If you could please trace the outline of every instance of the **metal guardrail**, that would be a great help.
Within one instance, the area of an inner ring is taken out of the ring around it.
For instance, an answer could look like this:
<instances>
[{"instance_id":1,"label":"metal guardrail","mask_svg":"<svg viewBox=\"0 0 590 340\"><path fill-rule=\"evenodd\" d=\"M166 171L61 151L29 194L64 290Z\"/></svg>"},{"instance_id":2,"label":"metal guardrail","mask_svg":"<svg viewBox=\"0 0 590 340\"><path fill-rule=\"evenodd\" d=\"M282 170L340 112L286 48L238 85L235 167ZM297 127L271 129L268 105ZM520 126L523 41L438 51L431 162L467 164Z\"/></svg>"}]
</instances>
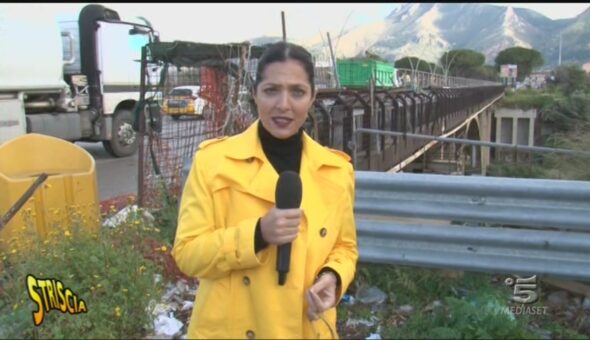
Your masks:
<instances>
[{"instance_id":1,"label":"metal guardrail","mask_svg":"<svg viewBox=\"0 0 590 340\"><path fill-rule=\"evenodd\" d=\"M369 171L356 171L355 215L360 256L360 261L369 262L513 274L548 276L590 281L590 182L578 181L422 174L399 173L395 174ZM186 179L191 165L189 159L184 164L182 172L182 184Z\"/></svg>"},{"instance_id":2,"label":"metal guardrail","mask_svg":"<svg viewBox=\"0 0 590 340\"><path fill-rule=\"evenodd\" d=\"M422 174L394 174L375 172L357 171L355 208L360 256L360 261L513 274L549 276L583 280L590 280L590 182L576 181L453 176Z\"/></svg>"}]
</instances>

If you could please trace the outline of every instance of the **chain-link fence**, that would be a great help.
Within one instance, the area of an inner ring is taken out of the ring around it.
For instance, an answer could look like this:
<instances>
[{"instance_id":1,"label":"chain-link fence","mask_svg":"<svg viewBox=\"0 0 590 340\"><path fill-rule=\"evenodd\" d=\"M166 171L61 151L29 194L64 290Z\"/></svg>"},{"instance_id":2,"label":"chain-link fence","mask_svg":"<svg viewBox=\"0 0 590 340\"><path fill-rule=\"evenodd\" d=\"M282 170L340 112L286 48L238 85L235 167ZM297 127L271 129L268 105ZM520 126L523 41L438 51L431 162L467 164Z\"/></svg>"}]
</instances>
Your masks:
<instances>
[{"instance_id":1,"label":"chain-link fence","mask_svg":"<svg viewBox=\"0 0 590 340\"><path fill-rule=\"evenodd\" d=\"M255 71L256 61L249 58L259 56L263 49L245 44L229 44L219 45L182 42L163 42L146 45L142 56L143 80L141 91L141 103L138 107L138 113L143 113L143 119L139 119L140 127L139 168L139 199L142 206L156 209L162 207L162 203L175 204L181 192L181 171L184 161L192 157L201 141L220 136L232 135L241 132L256 119L256 113L252 104L251 93L252 75Z\"/></svg>"}]
</instances>

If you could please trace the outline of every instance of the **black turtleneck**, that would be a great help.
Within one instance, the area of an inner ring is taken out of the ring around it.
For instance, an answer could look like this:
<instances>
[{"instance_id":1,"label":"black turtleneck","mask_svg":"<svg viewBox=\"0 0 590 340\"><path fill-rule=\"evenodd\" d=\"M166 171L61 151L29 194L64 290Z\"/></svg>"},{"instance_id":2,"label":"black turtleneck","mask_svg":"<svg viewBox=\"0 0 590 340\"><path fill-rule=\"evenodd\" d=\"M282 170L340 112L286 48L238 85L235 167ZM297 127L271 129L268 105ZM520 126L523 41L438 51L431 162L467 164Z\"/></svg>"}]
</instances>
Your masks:
<instances>
[{"instance_id":1,"label":"black turtleneck","mask_svg":"<svg viewBox=\"0 0 590 340\"><path fill-rule=\"evenodd\" d=\"M273 136L264 127L259 120L258 127L258 135L265 155L279 175L284 171L290 170L299 173L303 146L303 128L300 128L297 134L286 139L279 139ZM256 226L255 235L255 253L265 248L268 244L262 236L259 219Z\"/></svg>"},{"instance_id":2,"label":"black turtleneck","mask_svg":"<svg viewBox=\"0 0 590 340\"><path fill-rule=\"evenodd\" d=\"M296 134L286 139L278 139L265 129L261 122L259 120L258 127L258 135L265 155L273 166L276 171L279 175L283 172L289 170L299 173L303 146L303 141L302 137L303 133L303 128L300 128Z\"/></svg>"}]
</instances>

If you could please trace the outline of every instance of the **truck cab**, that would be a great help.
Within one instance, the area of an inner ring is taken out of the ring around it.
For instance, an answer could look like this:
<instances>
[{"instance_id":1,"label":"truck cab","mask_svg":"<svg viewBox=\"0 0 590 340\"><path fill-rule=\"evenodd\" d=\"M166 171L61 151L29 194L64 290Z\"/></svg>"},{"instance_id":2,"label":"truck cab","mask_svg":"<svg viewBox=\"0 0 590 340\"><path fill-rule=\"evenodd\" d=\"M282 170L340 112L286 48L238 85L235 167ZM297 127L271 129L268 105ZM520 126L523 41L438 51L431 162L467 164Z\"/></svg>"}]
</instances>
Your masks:
<instances>
[{"instance_id":1,"label":"truck cab","mask_svg":"<svg viewBox=\"0 0 590 340\"><path fill-rule=\"evenodd\" d=\"M134 116L133 111L138 100L141 77L141 47L158 39L157 33L145 19L130 21L122 20L117 12L101 5L86 5L76 18L47 19L29 18L25 10L22 14L13 9L0 16L0 48L3 52L0 68L0 144L23 133L33 132L44 134L72 141L101 141L108 152L116 157L128 156L136 152L138 143L133 126Z\"/></svg>"}]
</instances>

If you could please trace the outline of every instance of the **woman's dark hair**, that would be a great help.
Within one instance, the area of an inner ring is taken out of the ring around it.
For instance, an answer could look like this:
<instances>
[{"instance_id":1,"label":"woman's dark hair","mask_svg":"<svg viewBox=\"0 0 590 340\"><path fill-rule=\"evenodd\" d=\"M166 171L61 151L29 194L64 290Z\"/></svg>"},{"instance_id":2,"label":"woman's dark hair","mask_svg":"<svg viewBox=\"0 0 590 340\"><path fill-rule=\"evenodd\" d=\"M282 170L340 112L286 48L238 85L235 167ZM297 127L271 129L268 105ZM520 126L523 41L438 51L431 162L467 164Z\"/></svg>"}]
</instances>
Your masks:
<instances>
[{"instance_id":1,"label":"woman's dark hair","mask_svg":"<svg viewBox=\"0 0 590 340\"><path fill-rule=\"evenodd\" d=\"M263 72L269 64L276 62L283 62L289 59L295 60L300 62L308 76L309 82L313 93L315 92L314 79L314 66L311 54L304 48L296 44L281 41L270 45L269 45L260 58L259 58L254 86L254 92L263 78Z\"/></svg>"}]
</instances>

